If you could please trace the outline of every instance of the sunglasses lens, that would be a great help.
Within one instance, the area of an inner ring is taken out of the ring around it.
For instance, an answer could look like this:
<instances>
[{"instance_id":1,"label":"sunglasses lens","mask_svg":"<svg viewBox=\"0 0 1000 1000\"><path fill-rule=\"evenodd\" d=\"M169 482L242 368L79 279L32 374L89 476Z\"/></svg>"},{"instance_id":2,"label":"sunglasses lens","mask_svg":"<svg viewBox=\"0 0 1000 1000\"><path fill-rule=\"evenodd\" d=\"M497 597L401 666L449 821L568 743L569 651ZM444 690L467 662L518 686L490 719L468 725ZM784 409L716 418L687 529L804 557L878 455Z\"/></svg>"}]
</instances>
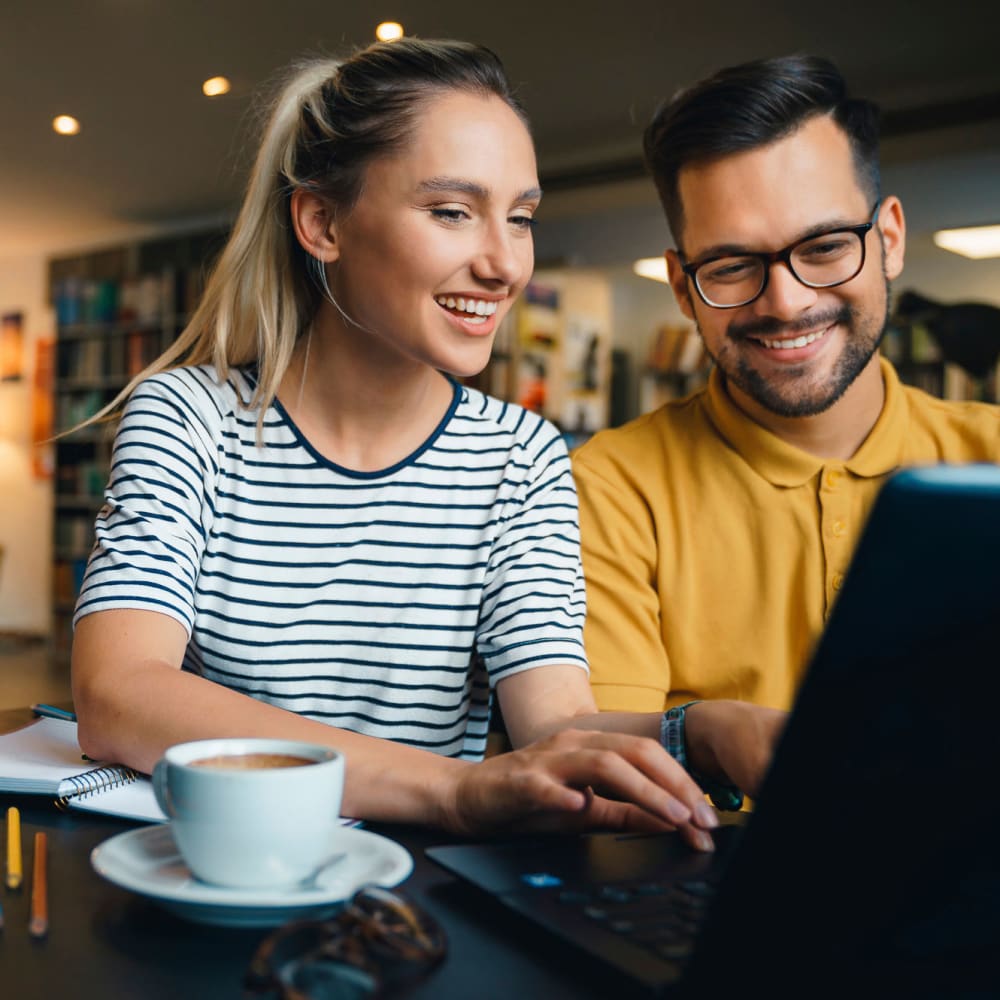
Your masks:
<instances>
[{"instance_id":1,"label":"sunglasses lens","mask_svg":"<svg viewBox=\"0 0 1000 1000\"><path fill-rule=\"evenodd\" d=\"M365 970L345 963L321 960L292 963L282 971L281 979L309 1000L366 1000L377 995L378 984L373 975Z\"/></svg>"}]
</instances>

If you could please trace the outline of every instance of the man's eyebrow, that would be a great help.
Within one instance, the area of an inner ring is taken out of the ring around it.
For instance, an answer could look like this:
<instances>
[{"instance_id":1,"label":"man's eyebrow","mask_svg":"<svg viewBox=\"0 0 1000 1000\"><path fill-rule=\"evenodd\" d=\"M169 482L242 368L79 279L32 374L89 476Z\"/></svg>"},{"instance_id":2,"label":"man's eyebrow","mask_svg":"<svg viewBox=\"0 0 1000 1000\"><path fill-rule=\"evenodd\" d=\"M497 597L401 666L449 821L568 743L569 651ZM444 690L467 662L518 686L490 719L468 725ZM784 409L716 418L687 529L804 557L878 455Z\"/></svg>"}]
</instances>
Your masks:
<instances>
[{"instance_id":1,"label":"man's eyebrow","mask_svg":"<svg viewBox=\"0 0 1000 1000\"><path fill-rule=\"evenodd\" d=\"M859 225L857 219L839 218L835 217L809 227L801 232L787 245L791 245L818 236L835 231L854 227ZM764 252L760 247L750 247L742 244L725 243L706 247L696 257L686 258L695 261L700 261L722 257L736 256Z\"/></svg>"},{"instance_id":2,"label":"man's eyebrow","mask_svg":"<svg viewBox=\"0 0 1000 1000\"><path fill-rule=\"evenodd\" d=\"M445 176L438 176L421 181L417 187L419 193L462 193L476 198L486 200L490 195L490 190L484 186L476 182L461 178ZM519 193L514 200L518 202L537 200L541 198L542 192L540 187L533 187Z\"/></svg>"}]
</instances>

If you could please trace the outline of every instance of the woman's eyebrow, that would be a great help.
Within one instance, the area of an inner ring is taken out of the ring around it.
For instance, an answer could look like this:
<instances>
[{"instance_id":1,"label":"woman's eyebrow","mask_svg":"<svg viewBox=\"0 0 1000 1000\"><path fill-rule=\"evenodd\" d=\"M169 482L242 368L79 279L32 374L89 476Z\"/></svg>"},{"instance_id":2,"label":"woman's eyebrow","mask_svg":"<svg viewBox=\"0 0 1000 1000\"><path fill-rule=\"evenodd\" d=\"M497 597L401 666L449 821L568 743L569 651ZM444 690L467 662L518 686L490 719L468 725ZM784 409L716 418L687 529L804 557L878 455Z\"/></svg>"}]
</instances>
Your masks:
<instances>
[{"instance_id":1,"label":"woman's eyebrow","mask_svg":"<svg viewBox=\"0 0 1000 1000\"><path fill-rule=\"evenodd\" d=\"M445 176L438 176L421 181L417 187L419 193L447 193L454 192L466 194L473 197L485 200L490 196L490 190L477 182L461 178ZM537 186L524 190L514 200L519 202L523 201L540 200L542 193L541 188Z\"/></svg>"}]
</instances>

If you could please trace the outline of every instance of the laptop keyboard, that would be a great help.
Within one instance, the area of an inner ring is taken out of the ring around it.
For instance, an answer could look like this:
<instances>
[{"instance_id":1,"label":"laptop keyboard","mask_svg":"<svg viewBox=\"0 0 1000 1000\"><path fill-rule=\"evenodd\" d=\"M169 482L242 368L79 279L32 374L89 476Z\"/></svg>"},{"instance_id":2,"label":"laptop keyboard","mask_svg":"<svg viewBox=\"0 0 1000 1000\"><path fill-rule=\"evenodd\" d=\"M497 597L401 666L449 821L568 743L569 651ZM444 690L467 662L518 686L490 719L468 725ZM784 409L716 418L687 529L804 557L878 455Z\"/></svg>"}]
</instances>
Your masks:
<instances>
[{"instance_id":1,"label":"laptop keyboard","mask_svg":"<svg viewBox=\"0 0 1000 1000\"><path fill-rule=\"evenodd\" d=\"M682 964L692 952L696 935L714 894L714 882L705 877L666 882L606 883L588 890L563 889L555 894L559 903L576 911L594 925L609 931L665 960Z\"/></svg>"}]
</instances>

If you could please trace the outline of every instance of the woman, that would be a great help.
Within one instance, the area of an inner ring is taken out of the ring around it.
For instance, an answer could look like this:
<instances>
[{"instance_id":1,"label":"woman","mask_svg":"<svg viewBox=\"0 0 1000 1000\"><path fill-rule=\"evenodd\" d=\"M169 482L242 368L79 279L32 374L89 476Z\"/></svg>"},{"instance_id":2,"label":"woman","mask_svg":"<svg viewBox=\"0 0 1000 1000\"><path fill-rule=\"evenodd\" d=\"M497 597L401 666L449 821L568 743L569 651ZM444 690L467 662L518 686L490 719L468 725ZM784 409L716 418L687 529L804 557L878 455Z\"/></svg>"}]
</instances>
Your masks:
<instances>
[{"instance_id":1,"label":"woman","mask_svg":"<svg viewBox=\"0 0 1000 1000\"><path fill-rule=\"evenodd\" d=\"M200 737L249 734L326 742L346 752L348 764L343 812L361 818L429 823L464 832L507 826L682 828L692 845L709 850L715 818L692 779L656 742L659 717L598 715L589 689L581 637L584 602L574 494L565 448L554 428L533 415L459 385L488 362L494 332L532 273L532 219L540 197L532 141L496 56L464 43L407 40L371 46L342 63L314 62L300 68L274 104L239 217L192 322L172 349L128 388L95 548L78 603L72 669L81 744L88 754L149 770L168 745ZM483 760L492 690L500 702L515 752Z\"/></svg>"}]
</instances>

